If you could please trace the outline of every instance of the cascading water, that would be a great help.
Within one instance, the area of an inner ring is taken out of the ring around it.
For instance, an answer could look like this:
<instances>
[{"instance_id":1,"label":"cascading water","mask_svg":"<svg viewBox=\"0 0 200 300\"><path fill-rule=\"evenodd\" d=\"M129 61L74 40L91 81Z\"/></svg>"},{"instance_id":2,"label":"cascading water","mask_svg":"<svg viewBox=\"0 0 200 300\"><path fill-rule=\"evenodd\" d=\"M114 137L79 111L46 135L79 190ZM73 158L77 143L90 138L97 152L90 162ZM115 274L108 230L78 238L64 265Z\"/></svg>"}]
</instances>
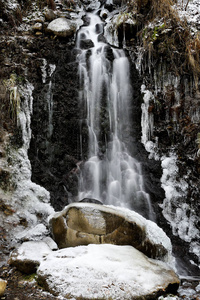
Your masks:
<instances>
[{"instance_id":1,"label":"cascading water","mask_svg":"<svg viewBox=\"0 0 200 300\"><path fill-rule=\"evenodd\" d=\"M100 18L96 15L91 13L87 15L90 20L90 24L81 28L78 34L77 41L77 48L81 50L78 57L79 65L80 90L79 94L83 120L86 119L89 135L89 158L85 163L80 178L80 187L79 200L86 198L92 198L100 200L104 203L119 206L124 206L135 210L149 218L154 220L149 196L144 190L144 183L140 163L135 159L129 155L125 142L129 138L129 134L131 123L129 114L130 108L130 103L133 97L129 74L129 62L123 50L112 48L102 41L103 24Z\"/></svg>"}]
</instances>

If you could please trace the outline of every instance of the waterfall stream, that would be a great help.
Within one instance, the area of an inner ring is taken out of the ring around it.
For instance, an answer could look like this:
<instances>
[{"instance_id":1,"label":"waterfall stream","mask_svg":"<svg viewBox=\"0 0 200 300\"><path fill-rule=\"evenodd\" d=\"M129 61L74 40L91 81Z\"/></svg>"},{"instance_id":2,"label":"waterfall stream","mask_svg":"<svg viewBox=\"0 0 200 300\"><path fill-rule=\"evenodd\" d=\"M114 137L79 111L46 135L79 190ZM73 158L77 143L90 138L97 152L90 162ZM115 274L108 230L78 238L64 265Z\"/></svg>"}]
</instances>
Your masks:
<instances>
[{"instance_id":1,"label":"waterfall stream","mask_svg":"<svg viewBox=\"0 0 200 300\"><path fill-rule=\"evenodd\" d=\"M87 16L90 21L88 26L83 26L79 31L77 38L77 47L81 52L78 56L79 64L80 92L79 91L80 105L83 118L87 123L89 135L89 142L88 159L85 163L80 177L79 200L86 198L92 198L100 200L105 204L128 207L135 210L149 218L154 220L149 196L144 189L144 182L141 169L141 164L134 158L130 156L125 142L129 139L131 126L130 109L130 104L133 99L133 94L130 79L130 70L129 61L122 49L113 48L104 42L102 20L95 14L89 13Z\"/></svg>"}]
</instances>

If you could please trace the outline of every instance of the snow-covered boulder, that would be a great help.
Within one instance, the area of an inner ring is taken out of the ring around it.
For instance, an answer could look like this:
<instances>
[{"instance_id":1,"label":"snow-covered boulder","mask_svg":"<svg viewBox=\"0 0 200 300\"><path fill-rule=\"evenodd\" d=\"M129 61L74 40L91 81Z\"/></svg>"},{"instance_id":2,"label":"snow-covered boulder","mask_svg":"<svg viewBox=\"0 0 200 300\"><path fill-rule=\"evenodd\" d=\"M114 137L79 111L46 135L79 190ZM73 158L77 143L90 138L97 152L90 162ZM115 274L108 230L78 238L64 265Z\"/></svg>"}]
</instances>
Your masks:
<instances>
[{"instance_id":1,"label":"snow-covered boulder","mask_svg":"<svg viewBox=\"0 0 200 300\"><path fill-rule=\"evenodd\" d=\"M66 37L73 36L76 31L76 24L71 21L63 17L59 17L61 18L58 18L49 23L48 28L47 26L47 31L50 33L52 33L57 36L62 37Z\"/></svg>"},{"instance_id":2,"label":"snow-covered boulder","mask_svg":"<svg viewBox=\"0 0 200 300\"><path fill-rule=\"evenodd\" d=\"M39 265L40 265L41 260L48 254L52 251L50 247L44 242L40 241L34 242L36 241L30 241L28 242L24 242L18 249L13 251L11 254L9 261L8 261L10 265L14 266L19 270L24 273L29 274L34 273Z\"/></svg>"},{"instance_id":3,"label":"snow-covered boulder","mask_svg":"<svg viewBox=\"0 0 200 300\"><path fill-rule=\"evenodd\" d=\"M107 245L92 245L61 249L55 252L51 252L46 258L42 260L37 272L39 284L43 286L50 292L56 295L62 296L66 299L110 299L114 300L121 299L157 299L157 296L166 292L175 292L179 284L179 280L175 273L164 263L159 261L150 259L137 250L130 246L120 246L105 244Z\"/></svg>"},{"instance_id":4,"label":"snow-covered boulder","mask_svg":"<svg viewBox=\"0 0 200 300\"><path fill-rule=\"evenodd\" d=\"M90 203L74 203L69 205L61 212L56 213L50 217L49 223L53 237L59 248L73 247L81 245L98 244L131 245L151 258L156 258L168 261L172 251L170 239L166 235L154 222L147 220L137 213L128 209L118 207L101 205Z\"/></svg>"}]
</instances>

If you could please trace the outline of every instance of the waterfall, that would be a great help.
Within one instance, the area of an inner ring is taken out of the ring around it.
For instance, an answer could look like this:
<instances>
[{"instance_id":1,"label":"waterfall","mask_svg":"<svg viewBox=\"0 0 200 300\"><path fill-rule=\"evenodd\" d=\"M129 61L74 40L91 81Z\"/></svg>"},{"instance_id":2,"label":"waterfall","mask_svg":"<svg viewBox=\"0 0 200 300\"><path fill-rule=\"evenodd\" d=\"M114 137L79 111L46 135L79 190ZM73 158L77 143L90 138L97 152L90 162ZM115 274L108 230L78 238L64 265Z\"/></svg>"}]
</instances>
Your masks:
<instances>
[{"instance_id":1,"label":"waterfall","mask_svg":"<svg viewBox=\"0 0 200 300\"><path fill-rule=\"evenodd\" d=\"M125 141L129 140L131 124L130 111L130 106L133 96L130 80L129 62L123 50L110 47L102 40L103 28L103 24L101 20L97 15L89 13L90 25L82 27L79 31L77 38L77 47L80 51L78 56L79 66L80 89L79 96L83 120L82 118L81 122L85 121L88 125L89 141L88 159L85 163L80 176L79 200L86 198L92 198L100 200L105 204L128 207L135 210L144 215L144 211L148 211L148 217L153 220L153 215L149 196L144 189L144 182L141 169L141 164L134 158L130 156Z\"/></svg>"}]
</instances>

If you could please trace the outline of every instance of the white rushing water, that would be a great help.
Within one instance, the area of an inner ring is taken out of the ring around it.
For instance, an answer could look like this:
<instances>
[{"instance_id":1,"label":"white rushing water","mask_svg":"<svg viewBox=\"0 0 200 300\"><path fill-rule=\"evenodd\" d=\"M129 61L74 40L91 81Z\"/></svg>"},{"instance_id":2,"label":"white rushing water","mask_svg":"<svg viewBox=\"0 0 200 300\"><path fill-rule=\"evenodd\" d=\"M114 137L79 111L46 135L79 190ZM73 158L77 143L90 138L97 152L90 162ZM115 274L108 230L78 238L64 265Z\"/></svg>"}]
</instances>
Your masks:
<instances>
[{"instance_id":1,"label":"white rushing water","mask_svg":"<svg viewBox=\"0 0 200 300\"><path fill-rule=\"evenodd\" d=\"M88 50L82 49L79 56L80 96L80 104L82 109L85 109L85 118L88 125L89 137L89 158L84 167L80 181L80 189L79 200L86 198L94 198L103 201L103 203L132 208L141 213L146 210L149 211L149 218L153 219L149 195L145 192L143 178L140 164L137 160L130 156L124 141L129 138L129 133L131 125L129 113L130 109L130 102L133 98L132 90L129 75L129 62L122 49L116 49L112 48L103 42L99 41L103 30L103 25L101 20L97 15L91 14L87 14L90 19L90 24L81 28L78 34L77 41L77 48L81 49L83 42L92 41L94 46ZM113 59L108 60L108 52Z\"/></svg>"}]
</instances>

